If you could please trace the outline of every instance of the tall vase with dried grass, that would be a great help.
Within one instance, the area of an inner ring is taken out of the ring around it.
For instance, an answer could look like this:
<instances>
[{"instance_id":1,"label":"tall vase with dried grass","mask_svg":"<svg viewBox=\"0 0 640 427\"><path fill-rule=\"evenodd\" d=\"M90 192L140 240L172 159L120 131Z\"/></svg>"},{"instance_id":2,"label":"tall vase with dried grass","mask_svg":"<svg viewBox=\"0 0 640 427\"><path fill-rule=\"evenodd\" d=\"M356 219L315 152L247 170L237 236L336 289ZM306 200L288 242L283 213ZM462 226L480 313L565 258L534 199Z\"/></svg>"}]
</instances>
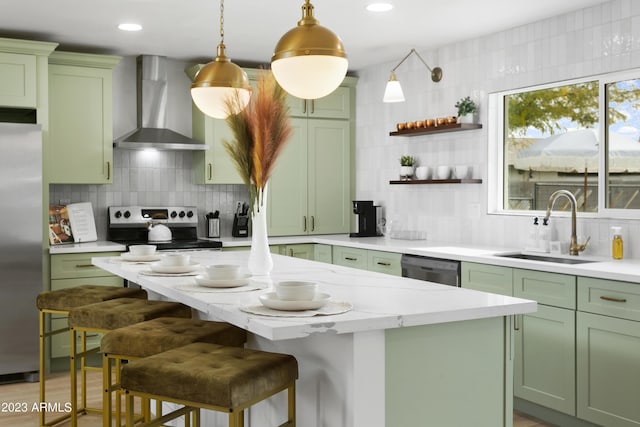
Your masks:
<instances>
[{"instance_id":1,"label":"tall vase with dried grass","mask_svg":"<svg viewBox=\"0 0 640 427\"><path fill-rule=\"evenodd\" d=\"M279 155L291 137L292 131L286 99L286 92L278 85L270 71L263 71L257 82L257 86L247 107L238 114L230 114L226 119L234 137L233 141L224 141L225 148L234 162L237 170L248 188L251 206L252 232L252 240L248 268L252 275L268 275L274 266L268 244L266 212L268 182ZM239 98L227 100L228 111L234 111Z\"/></svg>"}]
</instances>

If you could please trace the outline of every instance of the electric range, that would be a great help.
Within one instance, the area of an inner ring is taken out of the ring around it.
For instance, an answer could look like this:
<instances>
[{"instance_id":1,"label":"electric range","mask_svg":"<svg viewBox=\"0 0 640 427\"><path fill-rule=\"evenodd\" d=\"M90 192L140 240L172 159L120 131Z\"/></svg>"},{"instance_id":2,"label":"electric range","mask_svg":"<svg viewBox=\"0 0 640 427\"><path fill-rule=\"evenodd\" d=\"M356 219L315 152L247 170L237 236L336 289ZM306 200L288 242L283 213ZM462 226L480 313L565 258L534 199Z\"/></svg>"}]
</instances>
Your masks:
<instances>
[{"instance_id":1,"label":"electric range","mask_svg":"<svg viewBox=\"0 0 640 427\"><path fill-rule=\"evenodd\" d=\"M198 238L197 230L198 220L197 208L193 206L171 206L167 207L147 206L113 206L108 208L108 240L126 245L128 250L129 245L142 244L155 244L158 250L199 249L220 249L223 242ZM163 224L171 229L171 240L148 242L148 228L149 224Z\"/></svg>"}]
</instances>

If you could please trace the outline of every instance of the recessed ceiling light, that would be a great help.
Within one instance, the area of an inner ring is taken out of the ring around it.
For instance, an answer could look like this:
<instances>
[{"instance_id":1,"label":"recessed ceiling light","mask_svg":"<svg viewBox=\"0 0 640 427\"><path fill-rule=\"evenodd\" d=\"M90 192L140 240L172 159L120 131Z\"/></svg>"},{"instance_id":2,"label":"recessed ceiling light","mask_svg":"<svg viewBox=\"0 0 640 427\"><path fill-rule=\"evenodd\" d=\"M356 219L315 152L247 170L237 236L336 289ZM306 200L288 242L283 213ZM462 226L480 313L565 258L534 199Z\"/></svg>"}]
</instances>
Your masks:
<instances>
[{"instance_id":1,"label":"recessed ceiling light","mask_svg":"<svg viewBox=\"0 0 640 427\"><path fill-rule=\"evenodd\" d=\"M142 30L142 26L138 24L132 23L123 23L118 25L118 29L125 31L138 31Z\"/></svg>"},{"instance_id":2,"label":"recessed ceiling light","mask_svg":"<svg viewBox=\"0 0 640 427\"><path fill-rule=\"evenodd\" d=\"M389 11L393 9L393 5L389 3L377 2L379 3L372 3L368 4L366 8L368 11L375 12L384 12Z\"/></svg>"}]
</instances>

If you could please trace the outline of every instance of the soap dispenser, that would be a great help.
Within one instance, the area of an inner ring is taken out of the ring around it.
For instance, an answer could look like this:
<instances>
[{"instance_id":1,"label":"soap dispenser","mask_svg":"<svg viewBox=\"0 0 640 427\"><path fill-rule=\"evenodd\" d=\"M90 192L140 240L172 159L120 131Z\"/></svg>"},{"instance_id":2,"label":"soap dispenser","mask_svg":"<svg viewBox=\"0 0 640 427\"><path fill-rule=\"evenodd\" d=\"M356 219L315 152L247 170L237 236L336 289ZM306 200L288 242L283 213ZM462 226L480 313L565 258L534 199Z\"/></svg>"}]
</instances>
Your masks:
<instances>
[{"instance_id":1,"label":"soap dispenser","mask_svg":"<svg viewBox=\"0 0 640 427\"><path fill-rule=\"evenodd\" d=\"M623 242L621 230L621 227L615 226L611 227L612 235L612 258L618 260L623 259Z\"/></svg>"},{"instance_id":2,"label":"soap dispenser","mask_svg":"<svg viewBox=\"0 0 640 427\"><path fill-rule=\"evenodd\" d=\"M532 225L530 227L528 235L528 239L527 243L526 250L530 250L534 251L537 250L539 241L539 221L538 217L534 217Z\"/></svg>"},{"instance_id":3,"label":"soap dispenser","mask_svg":"<svg viewBox=\"0 0 640 427\"><path fill-rule=\"evenodd\" d=\"M550 248L550 240L551 234L550 236L549 219L544 217L541 229L540 227L538 246L542 252L549 252Z\"/></svg>"}]
</instances>

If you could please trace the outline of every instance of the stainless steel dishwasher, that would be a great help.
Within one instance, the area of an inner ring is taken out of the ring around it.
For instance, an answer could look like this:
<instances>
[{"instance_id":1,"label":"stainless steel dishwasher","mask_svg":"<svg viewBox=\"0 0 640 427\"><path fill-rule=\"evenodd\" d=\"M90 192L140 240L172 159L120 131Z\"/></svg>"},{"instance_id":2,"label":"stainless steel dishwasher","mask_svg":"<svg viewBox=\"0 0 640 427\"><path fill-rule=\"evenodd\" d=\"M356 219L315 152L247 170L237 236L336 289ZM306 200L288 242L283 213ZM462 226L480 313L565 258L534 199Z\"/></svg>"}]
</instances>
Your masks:
<instances>
[{"instance_id":1,"label":"stainless steel dishwasher","mask_svg":"<svg viewBox=\"0 0 640 427\"><path fill-rule=\"evenodd\" d=\"M403 254L401 258L401 263L402 277L410 278L432 282L453 286L460 287L460 262L458 261L421 256L413 255Z\"/></svg>"}]
</instances>

